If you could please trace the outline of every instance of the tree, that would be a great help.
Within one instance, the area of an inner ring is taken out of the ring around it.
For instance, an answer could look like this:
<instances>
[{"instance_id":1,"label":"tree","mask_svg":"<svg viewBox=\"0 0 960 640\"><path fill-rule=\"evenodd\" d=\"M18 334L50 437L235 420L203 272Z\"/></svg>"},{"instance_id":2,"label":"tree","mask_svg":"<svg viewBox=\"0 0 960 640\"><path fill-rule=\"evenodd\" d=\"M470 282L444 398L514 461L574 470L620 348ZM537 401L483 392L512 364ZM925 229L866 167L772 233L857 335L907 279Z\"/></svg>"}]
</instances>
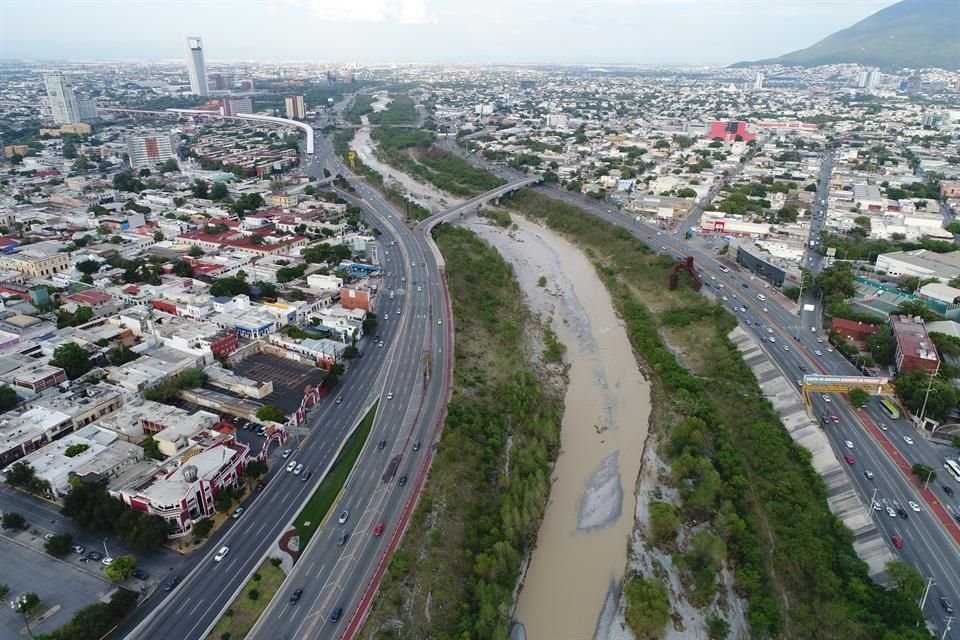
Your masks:
<instances>
[{"instance_id":1,"label":"tree","mask_svg":"<svg viewBox=\"0 0 960 640\"><path fill-rule=\"evenodd\" d=\"M112 182L114 189L120 191L137 193L143 190L145 187L140 180L134 177L132 171L126 170L119 173L114 176Z\"/></svg>"},{"instance_id":2,"label":"tree","mask_svg":"<svg viewBox=\"0 0 960 640\"><path fill-rule=\"evenodd\" d=\"M61 533L54 536L45 542L45 549L49 554L60 558L70 552L73 545L73 539L71 534L67 533Z\"/></svg>"},{"instance_id":3,"label":"tree","mask_svg":"<svg viewBox=\"0 0 960 640\"><path fill-rule=\"evenodd\" d=\"M843 262L823 269L817 277L815 283L818 290L822 292L825 305L841 302L855 295L856 291L854 277L850 264Z\"/></svg>"},{"instance_id":4,"label":"tree","mask_svg":"<svg viewBox=\"0 0 960 640\"><path fill-rule=\"evenodd\" d=\"M800 287L787 287L783 290L783 294L790 299L794 301L798 301L800 294Z\"/></svg>"},{"instance_id":5,"label":"tree","mask_svg":"<svg viewBox=\"0 0 960 640\"><path fill-rule=\"evenodd\" d=\"M281 423L285 422L286 417L282 409L274 405L264 405L257 410L256 415L257 418L264 421L269 421Z\"/></svg>"},{"instance_id":6,"label":"tree","mask_svg":"<svg viewBox=\"0 0 960 640\"><path fill-rule=\"evenodd\" d=\"M707 633L709 640L726 640L729 636L731 629L731 625L722 617L713 613L706 619Z\"/></svg>"},{"instance_id":7,"label":"tree","mask_svg":"<svg viewBox=\"0 0 960 640\"><path fill-rule=\"evenodd\" d=\"M173 264L173 268L172 270L175 275L186 278L192 276L193 272L193 268L191 264L183 260L178 260Z\"/></svg>"},{"instance_id":8,"label":"tree","mask_svg":"<svg viewBox=\"0 0 960 640\"><path fill-rule=\"evenodd\" d=\"M273 299L277 298L278 294L277 287L272 283L264 281L257 281L252 285L259 290L259 297Z\"/></svg>"},{"instance_id":9,"label":"tree","mask_svg":"<svg viewBox=\"0 0 960 640\"><path fill-rule=\"evenodd\" d=\"M111 564L105 568L105 572L108 578L113 582L119 582L132 576L136 566L136 560L134 556L130 555L126 555L115 558Z\"/></svg>"},{"instance_id":10,"label":"tree","mask_svg":"<svg viewBox=\"0 0 960 640\"><path fill-rule=\"evenodd\" d=\"M191 189L194 197L199 198L206 199L209 197L208 188L208 184L204 180L197 178L195 181Z\"/></svg>"},{"instance_id":11,"label":"tree","mask_svg":"<svg viewBox=\"0 0 960 640\"><path fill-rule=\"evenodd\" d=\"M677 196L681 198L695 198L697 194L696 191L688 187L684 187L677 192Z\"/></svg>"},{"instance_id":12,"label":"tree","mask_svg":"<svg viewBox=\"0 0 960 640\"><path fill-rule=\"evenodd\" d=\"M662 582L656 579L645 579L639 576L633 576L626 583L624 587L624 594L627 600L626 621L636 636L642 638L659 638L663 629L670 620L670 607L666 589Z\"/></svg>"},{"instance_id":13,"label":"tree","mask_svg":"<svg viewBox=\"0 0 960 640\"><path fill-rule=\"evenodd\" d=\"M23 155L17 153L13 153L9 159L11 164L15 166L22 164L23 160Z\"/></svg>"},{"instance_id":14,"label":"tree","mask_svg":"<svg viewBox=\"0 0 960 640\"><path fill-rule=\"evenodd\" d=\"M160 172L161 174L166 173L175 172L179 171L179 166L177 160L173 158L169 158L161 165Z\"/></svg>"},{"instance_id":15,"label":"tree","mask_svg":"<svg viewBox=\"0 0 960 640\"><path fill-rule=\"evenodd\" d=\"M62 368L70 380L74 380L82 376L88 372L93 368L89 355L82 347L73 342L69 342L57 348L54 352L54 356L50 361L51 366Z\"/></svg>"},{"instance_id":16,"label":"tree","mask_svg":"<svg viewBox=\"0 0 960 640\"><path fill-rule=\"evenodd\" d=\"M649 505L650 523L650 534L654 545L665 550L671 550L676 542L676 537L681 525L680 519L674 507L670 503L659 501L651 501Z\"/></svg>"},{"instance_id":17,"label":"tree","mask_svg":"<svg viewBox=\"0 0 960 640\"><path fill-rule=\"evenodd\" d=\"M895 355L892 331L889 325L882 325L879 330L867 339L866 344L876 362L881 365L888 365L893 364Z\"/></svg>"},{"instance_id":18,"label":"tree","mask_svg":"<svg viewBox=\"0 0 960 640\"><path fill-rule=\"evenodd\" d=\"M260 245L264 244L265 240L264 235L257 233L253 233L249 238L251 244L256 245Z\"/></svg>"},{"instance_id":19,"label":"tree","mask_svg":"<svg viewBox=\"0 0 960 640\"><path fill-rule=\"evenodd\" d=\"M26 522L23 516L16 512L4 512L2 519L2 527L5 529L20 529Z\"/></svg>"},{"instance_id":20,"label":"tree","mask_svg":"<svg viewBox=\"0 0 960 640\"><path fill-rule=\"evenodd\" d=\"M205 254L202 248L196 245L192 245L188 251L188 256L196 258L203 256Z\"/></svg>"},{"instance_id":21,"label":"tree","mask_svg":"<svg viewBox=\"0 0 960 640\"><path fill-rule=\"evenodd\" d=\"M86 156L81 154L76 157L71 167L73 171L83 171L89 169L93 164Z\"/></svg>"},{"instance_id":22,"label":"tree","mask_svg":"<svg viewBox=\"0 0 960 640\"><path fill-rule=\"evenodd\" d=\"M886 573L890 587L904 595L908 599L912 601L917 601L922 597L925 586L925 582L921 575L912 567L901 561L897 560L892 560L886 564Z\"/></svg>"},{"instance_id":23,"label":"tree","mask_svg":"<svg viewBox=\"0 0 960 640\"><path fill-rule=\"evenodd\" d=\"M949 381L935 376L932 378L927 371L914 371L900 376L896 379L895 384L897 394L912 413L918 414L924 406L926 400L924 417L928 417L935 420L941 421L957 406L957 391Z\"/></svg>"},{"instance_id":24,"label":"tree","mask_svg":"<svg viewBox=\"0 0 960 640\"><path fill-rule=\"evenodd\" d=\"M6 598L7 595L9 594L10 590L9 586L5 584L0 584L0 601L1 601Z\"/></svg>"},{"instance_id":25,"label":"tree","mask_svg":"<svg viewBox=\"0 0 960 640\"><path fill-rule=\"evenodd\" d=\"M73 142L69 141L63 143L62 151L64 159L75 159L78 154L76 146Z\"/></svg>"},{"instance_id":26,"label":"tree","mask_svg":"<svg viewBox=\"0 0 960 640\"><path fill-rule=\"evenodd\" d=\"M229 511L233 502L233 496L229 489L225 488L217 492L214 498L216 511L223 513Z\"/></svg>"},{"instance_id":27,"label":"tree","mask_svg":"<svg viewBox=\"0 0 960 640\"><path fill-rule=\"evenodd\" d=\"M79 262L74 266L77 270L84 274L92 275L98 271L102 265L102 263L96 260L88 259Z\"/></svg>"},{"instance_id":28,"label":"tree","mask_svg":"<svg viewBox=\"0 0 960 640\"><path fill-rule=\"evenodd\" d=\"M18 397L15 390L7 384L0 385L0 411L6 411L15 407L18 403Z\"/></svg>"},{"instance_id":29,"label":"tree","mask_svg":"<svg viewBox=\"0 0 960 640\"><path fill-rule=\"evenodd\" d=\"M210 199L216 201L221 201L227 199L229 196L228 188L224 182L218 182L214 184L209 193Z\"/></svg>"},{"instance_id":30,"label":"tree","mask_svg":"<svg viewBox=\"0 0 960 640\"><path fill-rule=\"evenodd\" d=\"M195 539L197 539L206 537L209 534L213 527L213 521L208 518L203 518L194 524L192 532Z\"/></svg>"},{"instance_id":31,"label":"tree","mask_svg":"<svg viewBox=\"0 0 960 640\"><path fill-rule=\"evenodd\" d=\"M267 473L268 467L266 463L258 460L252 460L244 467L243 476L253 479L259 478Z\"/></svg>"},{"instance_id":32,"label":"tree","mask_svg":"<svg viewBox=\"0 0 960 640\"><path fill-rule=\"evenodd\" d=\"M13 603L13 609L26 617L27 616L36 609L40 602L39 596L33 592L27 592L18 597Z\"/></svg>"},{"instance_id":33,"label":"tree","mask_svg":"<svg viewBox=\"0 0 960 640\"><path fill-rule=\"evenodd\" d=\"M848 397L850 401L855 407L860 408L866 406L869 401L869 393L865 390L859 387L851 389L848 393Z\"/></svg>"},{"instance_id":34,"label":"tree","mask_svg":"<svg viewBox=\"0 0 960 640\"><path fill-rule=\"evenodd\" d=\"M155 439L151 437L146 437L141 443L141 447L143 448L145 457L151 459L161 461L167 458L166 456L160 452L158 444Z\"/></svg>"},{"instance_id":35,"label":"tree","mask_svg":"<svg viewBox=\"0 0 960 640\"><path fill-rule=\"evenodd\" d=\"M238 277L227 277L217 279L211 286L209 290L210 295L217 297L222 296L232 297L238 295L250 295L251 290L249 285Z\"/></svg>"},{"instance_id":36,"label":"tree","mask_svg":"<svg viewBox=\"0 0 960 640\"><path fill-rule=\"evenodd\" d=\"M920 481L925 483L932 482L936 477L937 473L932 467L920 463L916 463L911 466L911 472L918 477Z\"/></svg>"}]
</instances>

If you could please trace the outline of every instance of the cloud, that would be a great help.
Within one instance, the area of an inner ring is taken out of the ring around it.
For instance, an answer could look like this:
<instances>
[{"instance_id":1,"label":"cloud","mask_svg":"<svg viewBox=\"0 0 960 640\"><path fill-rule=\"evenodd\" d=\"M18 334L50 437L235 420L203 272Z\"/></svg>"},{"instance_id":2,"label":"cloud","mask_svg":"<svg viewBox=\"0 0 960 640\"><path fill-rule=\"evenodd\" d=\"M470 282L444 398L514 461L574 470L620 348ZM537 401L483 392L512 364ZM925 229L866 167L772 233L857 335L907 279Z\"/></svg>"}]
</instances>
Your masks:
<instances>
[{"instance_id":1,"label":"cloud","mask_svg":"<svg viewBox=\"0 0 960 640\"><path fill-rule=\"evenodd\" d=\"M435 24L437 19L427 8L425 0L350 0L346 2L339 0L286 0L285 4L306 8L310 16L316 19L329 22L376 23L408 24Z\"/></svg>"}]
</instances>

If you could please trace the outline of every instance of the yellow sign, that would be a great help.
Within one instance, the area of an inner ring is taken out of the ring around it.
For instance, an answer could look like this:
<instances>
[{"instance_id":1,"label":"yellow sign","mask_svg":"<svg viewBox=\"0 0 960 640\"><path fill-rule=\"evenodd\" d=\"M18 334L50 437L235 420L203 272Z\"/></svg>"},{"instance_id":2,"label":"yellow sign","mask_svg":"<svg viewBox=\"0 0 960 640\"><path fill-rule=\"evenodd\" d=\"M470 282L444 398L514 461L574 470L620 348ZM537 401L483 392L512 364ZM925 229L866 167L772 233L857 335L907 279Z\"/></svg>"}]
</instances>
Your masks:
<instances>
[{"instance_id":1,"label":"yellow sign","mask_svg":"<svg viewBox=\"0 0 960 640\"><path fill-rule=\"evenodd\" d=\"M348 161L352 169L355 170L356 168L356 154L354 150L350 150L348 153Z\"/></svg>"}]
</instances>

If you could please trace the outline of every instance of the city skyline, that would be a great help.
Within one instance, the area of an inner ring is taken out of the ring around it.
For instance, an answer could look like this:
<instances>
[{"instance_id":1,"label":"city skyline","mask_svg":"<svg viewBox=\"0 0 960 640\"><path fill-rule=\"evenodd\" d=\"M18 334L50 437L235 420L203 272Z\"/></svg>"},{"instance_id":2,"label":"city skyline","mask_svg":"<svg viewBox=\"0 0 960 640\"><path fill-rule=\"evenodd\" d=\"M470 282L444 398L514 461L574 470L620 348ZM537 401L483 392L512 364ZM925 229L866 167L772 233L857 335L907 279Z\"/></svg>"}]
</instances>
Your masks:
<instances>
[{"instance_id":1,"label":"city skyline","mask_svg":"<svg viewBox=\"0 0 960 640\"><path fill-rule=\"evenodd\" d=\"M363 0L343 6L329 0L282 0L231 5L229 14L220 1L187 5L150 4L151 29L147 32L137 27L144 15L144 4L128 5L109 2L70 3L61 1L7 3L2 11L0 59L183 59L183 38L195 33L203 37L206 60L313 60L329 62L379 62L717 65L781 54L808 45L895 2L891 0L864 0L853 2L715 2L707 0L675 2L628 0L593 2L573 1L556 5L565 11L547 11L543 2L444 3L425 0ZM108 36L92 40L86 36L109 19L112 28ZM54 23L37 19L40 12L57 11L60 19Z\"/></svg>"}]
</instances>

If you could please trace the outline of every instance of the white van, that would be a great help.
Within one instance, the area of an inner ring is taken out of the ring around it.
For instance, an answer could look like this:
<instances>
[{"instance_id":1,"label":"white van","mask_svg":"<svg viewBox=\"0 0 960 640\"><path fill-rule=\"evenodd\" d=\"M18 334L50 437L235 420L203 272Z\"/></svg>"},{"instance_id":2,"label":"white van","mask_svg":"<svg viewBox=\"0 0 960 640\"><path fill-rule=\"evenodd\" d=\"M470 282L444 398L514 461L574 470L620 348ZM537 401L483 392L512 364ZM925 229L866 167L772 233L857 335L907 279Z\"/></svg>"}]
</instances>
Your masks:
<instances>
[{"instance_id":1,"label":"white van","mask_svg":"<svg viewBox=\"0 0 960 640\"><path fill-rule=\"evenodd\" d=\"M762 301L766 301L766 296L762 294L757 294L757 296L758 300Z\"/></svg>"}]
</instances>

